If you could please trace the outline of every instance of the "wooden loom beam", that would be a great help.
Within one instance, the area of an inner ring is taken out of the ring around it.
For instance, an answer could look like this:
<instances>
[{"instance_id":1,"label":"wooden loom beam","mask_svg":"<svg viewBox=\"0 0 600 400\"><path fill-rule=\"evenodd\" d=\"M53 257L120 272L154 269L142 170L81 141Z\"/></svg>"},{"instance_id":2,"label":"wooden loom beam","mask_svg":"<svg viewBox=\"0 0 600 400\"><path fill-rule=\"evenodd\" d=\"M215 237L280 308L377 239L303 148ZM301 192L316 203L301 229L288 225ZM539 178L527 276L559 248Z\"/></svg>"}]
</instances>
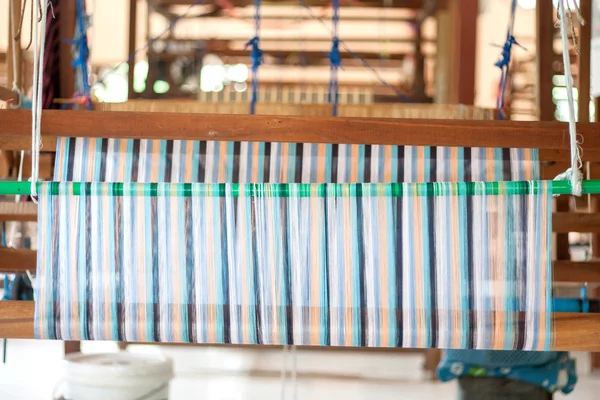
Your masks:
<instances>
[{"instance_id":1,"label":"wooden loom beam","mask_svg":"<svg viewBox=\"0 0 600 400\"><path fill-rule=\"evenodd\" d=\"M74 111L44 110L42 118L42 131L43 149L54 149L56 136L66 136L96 138L112 138L239 141L367 144L394 144L399 145L531 148L558 150L567 150L569 146L568 126L564 123L552 122L477 121L461 120L419 120L379 118L368 118L264 116L129 112L95 112L85 113ZM30 148L31 133L30 129L31 113L26 110L0 110L0 149L6 150ZM600 124L579 124L577 131L585 136L584 150L600 151Z\"/></svg>"},{"instance_id":2,"label":"wooden loom beam","mask_svg":"<svg viewBox=\"0 0 600 400\"><path fill-rule=\"evenodd\" d=\"M552 313L552 320L554 336L553 350L588 351L600 351L600 345L600 314L564 313ZM0 306L0 337L8 338L34 339L34 301L1 301Z\"/></svg>"}]
</instances>

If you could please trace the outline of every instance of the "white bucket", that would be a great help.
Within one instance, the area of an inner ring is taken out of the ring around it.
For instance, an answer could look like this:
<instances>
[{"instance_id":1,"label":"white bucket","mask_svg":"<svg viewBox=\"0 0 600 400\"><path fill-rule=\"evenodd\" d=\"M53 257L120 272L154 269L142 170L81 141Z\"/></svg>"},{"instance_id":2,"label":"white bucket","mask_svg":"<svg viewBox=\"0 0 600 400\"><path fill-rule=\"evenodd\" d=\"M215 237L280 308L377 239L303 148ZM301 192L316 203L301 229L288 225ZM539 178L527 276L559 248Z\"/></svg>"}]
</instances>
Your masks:
<instances>
[{"instance_id":1,"label":"white bucket","mask_svg":"<svg viewBox=\"0 0 600 400\"><path fill-rule=\"evenodd\" d=\"M64 381L65 391L64 399L77 400L167 400L169 396L169 383L173 376L173 368L171 360L163 356L155 355L136 354L125 352L116 353L96 354L85 355L80 353L73 354L66 357L66 372Z\"/></svg>"}]
</instances>

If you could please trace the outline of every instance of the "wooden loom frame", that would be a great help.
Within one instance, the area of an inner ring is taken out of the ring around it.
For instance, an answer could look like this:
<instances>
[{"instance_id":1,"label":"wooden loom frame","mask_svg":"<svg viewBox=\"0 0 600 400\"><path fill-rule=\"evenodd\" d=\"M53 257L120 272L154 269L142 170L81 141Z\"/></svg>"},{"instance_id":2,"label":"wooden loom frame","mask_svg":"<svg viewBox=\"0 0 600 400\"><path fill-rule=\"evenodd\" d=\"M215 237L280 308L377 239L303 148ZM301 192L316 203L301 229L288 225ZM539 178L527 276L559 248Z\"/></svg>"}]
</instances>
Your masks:
<instances>
[{"instance_id":1,"label":"wooden loom frame","mask_svg":"<svg viewBox=\"0 0 600 400\"><path fill-rule=\"evenodd\" d=\"M439 146L540 148L540 154L547 154L552 160L569 158L569 138L567 124L555 122L529 122L450 120L400 120L380 118L370 118L262 116L130 112L102 112L52 111L43 111L42 128L43 147L54 148L57 136L85 137L241 141L256 141L314 143L381 144ZM554 350L600 351L600 314L586 313L553 313ZM34 303L30 301L0 301L0 337L15 338L33 338L33 323ZM14 150L30 149L31 132L30 128L31 112L24 110L0 111L0 148ZM579 124L579 130L586 138L583 155L592 161L600 161L600 124ZM21 251L4 250L0 255L0 265L10 261L22 266L23 254L32 254ZM599 264L584 263L592 266L597 278ZM563 229L569 229L568 223L563 220ZM571 262L563 262L562 266L578 264Z\"/></svg>"}]
</instances>

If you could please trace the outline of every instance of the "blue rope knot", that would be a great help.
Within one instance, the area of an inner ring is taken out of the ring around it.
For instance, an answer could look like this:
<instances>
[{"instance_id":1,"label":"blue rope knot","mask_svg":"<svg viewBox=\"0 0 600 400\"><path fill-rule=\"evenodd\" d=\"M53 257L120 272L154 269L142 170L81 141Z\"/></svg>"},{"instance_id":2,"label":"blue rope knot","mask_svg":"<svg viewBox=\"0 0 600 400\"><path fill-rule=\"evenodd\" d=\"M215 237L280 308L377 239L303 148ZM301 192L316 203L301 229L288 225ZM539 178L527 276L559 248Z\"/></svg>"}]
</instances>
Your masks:
<instances>
[{"instance_id":1,"label":"blue rope knot","mask_svg":"<svg viewBox=\"0 0 600 400\"><path fill-rule=\"evenodd\" d=\"M342 62L340 53L339 48L340 41L339 38L335 37L332 40L332 46L331 51L329 54L331 68L341 68Z\"/></svg>"},{"instance_id":2,"label":"blue rope knot","mask_svg":"<svg viewBox=\"0 0 600 400\"><path fill-rule=\"evenodd\" d=\"M251 46L251 51L250 55L252 59L252 68L257 69L263 62L263 52L259 46L259 38L260 37L256 36L251 39L245 44L245 49Z\"/></svg>"},{"instance_id":3,"label":"blue rope knot","mask_svg":"<svg viewBox=\"0 0 600 400\"><path fill-rule=\"evenodd\" d=\"M515 36L509 35L505 43L502 48L501 59L496 62L494 66L501 68L501 69L508 66L510 62L511 56L511 50L513 45L518 45L516 46L523 47L516 41Z\"/></svg>"}]
</instances>

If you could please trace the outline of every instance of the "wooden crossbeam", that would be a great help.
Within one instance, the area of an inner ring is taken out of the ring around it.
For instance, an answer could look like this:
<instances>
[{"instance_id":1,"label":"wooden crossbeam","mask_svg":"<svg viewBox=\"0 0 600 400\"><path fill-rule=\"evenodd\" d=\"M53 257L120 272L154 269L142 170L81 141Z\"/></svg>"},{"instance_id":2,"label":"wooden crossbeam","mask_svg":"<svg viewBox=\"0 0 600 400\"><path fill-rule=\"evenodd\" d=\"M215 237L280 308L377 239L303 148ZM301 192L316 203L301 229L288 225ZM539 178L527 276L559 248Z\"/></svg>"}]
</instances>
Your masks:
<instances>
[{"instance_id":1,"label":"wooden crossbeam","mask_svg":"<svg viewBox=\"0 0 600 400\"><path fill-rule=\"evenodd\" d=\"M24 249L0 248L0 273L24 273L28 270L32 272L36 270L37 262L37 251L34 250Z\"/></svg>"},{"instance_id":2,"label":"wooden crossbeam","mask_svg":"<svg viewBox=\"0 0 600 400\"><path fill-rule=\"evenodd\" d=\"M600 282L600 262L583 262L561 261L554 261L553 268L554 272L553 281L556 283L569 283ZM33 250L0 248L0 273L25 273L27 270L35 272L37 263L37 252Z\"/></svg>"},{"instance_id":3,"label":"wooden crossbeam","mask_svg":"<svg viewBox=\"0 0 600 400\"><path fill-rule=\"evenodd\" d=\"M578 262L559 260L553 261L553 281L563 283L596 283L600 282L600 262Z\"/></svg>"},{"instance_id":4,"label":"wooden crossbeam","mask_svg":"<svg viewBox=\"0 0 600 400\"><path fill-rule=\"evenodd\" d=\"M552 313L554 341L552 346L553 350L588 351L600 351L600 318L600 314L566 313ZM34 301L1 301L0 306L0 338L15 338L30 339L34 338Z\"/></svg>"},{"instance_id":5,"label":"wooden crossbeam","mask_svg":"<svg viewBox=\"0 0 600 400\"><path fill-rule=\"evenodd\" d=\"M585 233L600 233L600 213L584 213L562 212L555 212L552 217L552 228L553 232L560 233L578 232Z\"/></svg>"},{"instance_id":6,"label":"wooden crossbeam","mask_svg":"<svg viewBox=\"0 0 600 400\"><path fill-rule=\"evenodd\" d=\"M0 202L0 221L20 221L18 222L37 221L37 205L33 203L29 202L22 202L18 203L10 202Z\"/></svg>"},{"instance_id":7,"label":"wooden crossbeam","mask_svg":"<svg viewBox=\"0 0 600 400\"><path fill-rule=\"evenodd\" d=\"M565 150L570 147L567 123L553 122L477 121L461 120L409 120L370 118L258 116L127 112L94 112L86 113L75 111L43 110L42 131L44 147L55 148L54 138L64 135L93 138L112 138L239 141L369 144L394 144L398 145L532 148ZM3 110L0 115L0 150L30 148L30 136L31 113L26 110ZM578 124L578 130L585 138L585 149L600 150L600 124Z\"/></svg>"}]
</instances>

